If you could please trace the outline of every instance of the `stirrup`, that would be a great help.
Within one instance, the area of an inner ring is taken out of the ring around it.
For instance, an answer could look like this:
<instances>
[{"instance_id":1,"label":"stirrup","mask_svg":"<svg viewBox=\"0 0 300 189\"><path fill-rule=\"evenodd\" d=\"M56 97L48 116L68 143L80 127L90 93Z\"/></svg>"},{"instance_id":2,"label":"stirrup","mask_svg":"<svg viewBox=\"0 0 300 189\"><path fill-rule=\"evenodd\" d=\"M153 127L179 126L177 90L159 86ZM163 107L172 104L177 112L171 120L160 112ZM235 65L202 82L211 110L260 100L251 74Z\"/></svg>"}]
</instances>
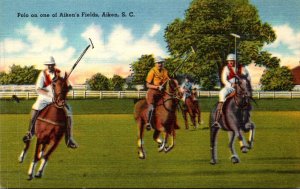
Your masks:
<instances>
[{"instance_id":1,"label":"stirrup","mask_svg":"<svg viewBox=\"0 0 300 189\"><path fill-rule=\"evenodd\" d=\"M24 136L22 140L23 140L24 143L26 143L32 139L33 136L30 132L28 133Z\"/></svg>"},{"instance_id":2,"label":"stirrup","mask_svg":"<svg viewBox=\"0 0 300 189\"><path fill-rule=\"evenodd\" d=\"M212 128L213 127L221 128L221 126L219 122L217 121L216 121L212 124Z\"/></svg>"},{"instance_id":3,"label":"stirrup","mask_svg":"<svg viewBox=\"0 0 300 189\"><path fill-rule=\"evenodd\" d=\"M147 123L146 126L146 128L148 131L151 130L152 126L150 123Z\"/></svg>"}]
</instances>

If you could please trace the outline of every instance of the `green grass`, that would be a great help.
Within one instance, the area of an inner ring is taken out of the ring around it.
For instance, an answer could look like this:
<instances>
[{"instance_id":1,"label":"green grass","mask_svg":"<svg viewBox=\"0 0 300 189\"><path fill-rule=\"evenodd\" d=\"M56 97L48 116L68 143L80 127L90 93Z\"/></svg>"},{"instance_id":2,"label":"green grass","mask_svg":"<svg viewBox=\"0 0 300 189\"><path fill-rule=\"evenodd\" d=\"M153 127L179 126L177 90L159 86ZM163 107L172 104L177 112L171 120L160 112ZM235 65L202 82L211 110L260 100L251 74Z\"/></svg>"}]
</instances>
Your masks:
<instances>
[{"instance_id":1,"label":"green grass","mask_svg":"<svg viewBox=\"0 0 300 189\"><path fill-rule=\"evenodd\" d=\"M132 114L134 105L133 99L101 99L103 100L95 99L88 99L84 100L69 100L68 102L72 107L74 115L85 114ZM261 99L257 101L257 105L253 104L254 111L300 111L300 99ZM0 100L0 114L28 114L34 101L35 100L23 100L19 103L13 102L9 100ZM213 106L217 101L217 98L200 98L199 100L202 111L206 112L210 111Z\"/></svg>"},{"instance_id":2,"label":"green grass","mask_svg":"<svg viewBox=\"0 0 300 189\"><path fill-rule=\"evenodd\" d=\"M10 188L105 188L113 187L130 188L158 188L162 187L175 188L295 188L300 186L300 144L299 133L300 111L253 111L253 119L257 126L254 149L244 155L237 149L242 162L234 165L229 160L228 138L226 132L220 131L218 142L218 152L219 164L213 166L209 164L210 157L209 148L209 129L187 130L181 129L177 131L176 146L169 154L157 152L157 146L152 140L152 132L145 132L145 145L147 156L146 160L139 160L137 156L136 136L137 130L132 114L104 114L74 115L75 124L74 135L80 146L77 150L67 149L63 141L51 157L45 171L43 179L26 180L28 167L32 159L34 145L32 145L28 155L23 164L17 163L17 158L23 146L21 139L27 128L29 115L15 114L2 114L0 128L1 135L0 142L0 183L1 187ZM203 112L205 127L208 122L208 112ZM181 117L179 123L183 129Z\"/></svg>"}]
</instances>

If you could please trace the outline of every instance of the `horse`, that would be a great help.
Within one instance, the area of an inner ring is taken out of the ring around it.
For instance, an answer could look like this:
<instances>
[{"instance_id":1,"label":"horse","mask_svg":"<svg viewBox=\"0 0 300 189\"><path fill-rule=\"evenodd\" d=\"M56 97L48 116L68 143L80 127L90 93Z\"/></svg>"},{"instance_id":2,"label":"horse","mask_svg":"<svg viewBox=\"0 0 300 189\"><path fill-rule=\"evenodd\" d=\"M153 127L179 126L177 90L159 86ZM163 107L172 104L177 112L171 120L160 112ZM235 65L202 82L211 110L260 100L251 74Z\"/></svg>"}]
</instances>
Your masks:
<instances>
[{"instance_id":1,"label":"horse","mask_svg":"<svg viewBox=\"0 0 300 189\"><path fill-rule=\"evenodd\" d=\"M45 167L49 159L50 155L54 152L58 145L60 141L66 132L67 126L67 115L64 108L66 104L66 98L68 90L67 77L66 72L64 77L56 76L53 80L52 84L54 97L53 98L53 102L44 108L39 114L37 119L35 123L35 132L37 137L34 156L32 163L30 165L28 172L28 180L32 180L34 177L41 178L44 172ZM30 141L25 143L25 146L19 157L19 162L22 163L28 150L30 145ZM41 161L38 171L34 176L36 166L39 161Z\"/></svg>"},{"instance_id":2,"label":"horse","mask_svg":"<svg viewBox=\"0 0 300 189\"><path fill-rule=\"evenodd\" d=\"M158 143L158 151L160 152L164 151L166 153L172 150L175 144L174 140L175 136L175 129L178 129L176 112L177 106L180 100L180 92L177 86L178 86L177 81L173 79L169 79L164 83L165 88L162 92L161 98L157 100L156 106L154 113L152 121L152 125L154 126L154 130L153 137L154 141ZM138 137L137 141L138 145L138 156L141 160L146 158L143 139L144 135L145 126L147 122L147 113L148 105L146 99L142 99L135 103L134 112L134 117L136 121L138 129ZM162 134L162 137L159 136Z\"/></svg>"},{"instance_id":3,"label":"horse","mask_svg":"<svg viewBox=\"0 0 300 189\"><path fill-rule=\"evenodd\" d=\"M196 95L194 91L193 90L192 94L185 99L184 104L182 109L182 113L185 124L185 128L188 129L189 129L187 113L188 115L189 113L191 121L195 129L201 124L203 123L201 119L201 112L200 107L198 101L199 100L194 100L194 97L196 97ZM196 124L196 120L197 118L197 122Z\"/></svg>"},{"instance_id":4,"label":"horse","mask_svg":"<svg viewBox=\"0 0 300 189\"><path fill-rule=\"evenodd\" d=\"M217 104L215 105L210 114L210 137L211 159L210 164L215 165L217 162L217 135L220 128L228 132L229 140L229 146L231 153L231 162L235 164L241 162L235 150L234 146L234 142L237 136L240 143L240 148L243 153L247 153L251 149L253 148L254 140L255 127L254 123L250 119L250 112L252 109L250 102L251 99L255 102L252 96L252 89L250 81L248 80L246 76L242 75L243 76L236 76L235 92L231 95L228 96L223 105L222 112L220 119L217 123L215 120L216 114ZM247 144L244 137L242 131L246 133L249 132L249 136Z\"/></svg>"}]
</instances>

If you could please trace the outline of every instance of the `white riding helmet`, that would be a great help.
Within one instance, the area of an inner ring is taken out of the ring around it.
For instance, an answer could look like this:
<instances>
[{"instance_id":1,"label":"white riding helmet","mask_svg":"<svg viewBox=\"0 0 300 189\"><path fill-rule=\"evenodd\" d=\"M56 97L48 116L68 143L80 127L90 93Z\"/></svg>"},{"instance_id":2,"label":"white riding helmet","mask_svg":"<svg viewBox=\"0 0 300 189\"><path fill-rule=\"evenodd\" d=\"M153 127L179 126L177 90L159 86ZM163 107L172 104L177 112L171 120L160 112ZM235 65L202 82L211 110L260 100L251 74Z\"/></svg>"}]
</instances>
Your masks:
<instances>
[{"instance_id":1,"label":"white riding helmet","mask_svg":"<svg viewBox=\"0 0 300 189\"><path fill-rule=\"evenodd\" d=\"M56 64L55 61L54 57L52 56L51 55L50 60L44 62L44 65L55 65Z\"/></svg>"},{"instance_id":2,"label":"white riding helmet","mask_svg":"<svg viewBox=\"0 0 300 189\"><path fill-rule=\"evenodd\" d=\"M236 55L234 54L228 54L227 59L225 60L229 61L232 60L236 61Z\"/></svg>"},{"instance_id":3,"label":"white riding helmet","mask_svg":"<svg viewBox=\"0 0 300 189\"><path fill-rule=\"evenodd\" d=\"M165 62L165 59L159 56L156 56L154 60L155 60L155 63L158 63Z\"/></svg>"}]
</instances>

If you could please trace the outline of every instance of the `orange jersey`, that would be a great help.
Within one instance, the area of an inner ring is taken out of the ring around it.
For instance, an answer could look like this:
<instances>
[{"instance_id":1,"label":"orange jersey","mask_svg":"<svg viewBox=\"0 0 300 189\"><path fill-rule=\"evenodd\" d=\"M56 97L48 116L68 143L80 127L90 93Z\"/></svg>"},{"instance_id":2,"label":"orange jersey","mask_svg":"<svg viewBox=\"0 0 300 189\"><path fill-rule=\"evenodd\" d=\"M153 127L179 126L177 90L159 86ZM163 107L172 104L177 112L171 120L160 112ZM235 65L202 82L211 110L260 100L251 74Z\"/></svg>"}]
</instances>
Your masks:
<instances>
[{"instance_id":1,"label":"orange jersey","mask_svg":"<svg viewBox=\"0 0 300 189\"><path fill-rule=\"evenodd\" d=\"M146 80L147 83L153 84L157 86L162 85L165 81L169 79L168 72L165 68L161 68L163 69L160 71L155 67L153 67L148 73Z\"/></svg>"}]
</instances>

